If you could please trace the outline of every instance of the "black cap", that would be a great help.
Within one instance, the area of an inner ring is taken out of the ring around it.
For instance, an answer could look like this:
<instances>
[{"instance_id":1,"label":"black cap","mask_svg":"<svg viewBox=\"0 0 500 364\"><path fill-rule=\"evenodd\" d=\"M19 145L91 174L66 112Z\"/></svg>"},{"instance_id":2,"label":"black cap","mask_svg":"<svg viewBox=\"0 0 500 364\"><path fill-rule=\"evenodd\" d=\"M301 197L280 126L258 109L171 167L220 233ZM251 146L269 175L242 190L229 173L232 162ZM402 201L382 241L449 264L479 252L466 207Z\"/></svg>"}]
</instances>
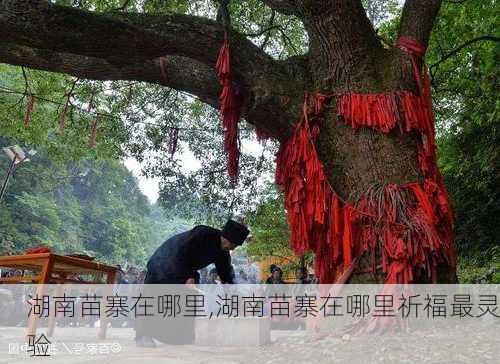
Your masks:
<instances>
[{"instance_id":1,"label":"black cap","mask_svg":"<svg viewBox=\"0 0 500 364\"><path fill-rule=\"evenodd\" d=\"M271 273L275 273L273 272L278 271L281 273L282 273L282 269L278 266L274 265L275 266L271 268Z\"/></svg>"},{"instance_id":2,"label":"black cap","mask_svg":"<svg viewBox=\"0 0 500 364\"><path fill-rule=\"evenodd\" d=\"M243 244L249 233L248 228L242 224L232 220L228 220L222 230L222 236L227 239L232 243L238 246Z\"/></svg>"}]
</instances>

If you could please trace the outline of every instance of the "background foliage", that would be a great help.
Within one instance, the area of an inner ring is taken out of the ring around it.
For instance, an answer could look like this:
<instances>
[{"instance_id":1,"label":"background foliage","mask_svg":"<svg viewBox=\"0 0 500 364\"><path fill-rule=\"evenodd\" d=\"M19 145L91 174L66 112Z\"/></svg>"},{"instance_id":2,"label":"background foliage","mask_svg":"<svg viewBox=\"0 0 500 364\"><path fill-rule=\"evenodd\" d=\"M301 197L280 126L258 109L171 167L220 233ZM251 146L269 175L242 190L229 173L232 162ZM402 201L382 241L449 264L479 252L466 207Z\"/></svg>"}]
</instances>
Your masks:
<instances>
[{"instance_id":1,"label":"background foliage","mask_svg":"<svg viewBox=\"0 0 500 364\"><path fill-rule=\"evenodd\" d=\"M168 236L186 229L190 224L186 221L166 214L158 205L151 205L140 191L135 177L119 161L84 159L77 162L61 163L51 161L45 151L40 150L29 162L19 165L11 181L0 211L0 254L15 253L23 253L26 249L36 246L47 246L62 254L81 252L96 256L102 261L123 265L130 264L142 266L155 248ZM0 169L6 171L9 165L7 158L1 158ZM2 147L7 144L5 140L0 140Z\"/></svg>"}]
</instances>

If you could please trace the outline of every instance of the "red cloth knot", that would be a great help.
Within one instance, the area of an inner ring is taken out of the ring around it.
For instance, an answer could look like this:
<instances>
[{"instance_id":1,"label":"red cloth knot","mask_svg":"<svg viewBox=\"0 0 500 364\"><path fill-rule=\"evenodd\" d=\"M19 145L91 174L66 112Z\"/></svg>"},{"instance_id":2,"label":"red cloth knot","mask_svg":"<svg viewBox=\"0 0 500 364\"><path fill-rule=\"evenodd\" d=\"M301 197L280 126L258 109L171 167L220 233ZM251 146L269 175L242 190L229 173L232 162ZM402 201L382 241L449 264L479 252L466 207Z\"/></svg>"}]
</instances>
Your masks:
<instances>
[{"instance_id":1,"label":"red cloth knot","mask_svg":"<svg viewBox=\"0 0 500 364\"><path fill-rule=\"evenodd\" d=\"M224 42L220 50L216 65L217 72L222 91L219 97L220 109L220 114L222 119L224 132L224 147L227 158L227 168L231 183L234 184L237 182L239 166L240 151L238 123L241 117L242 100L240 91L237 87L233 85L233 81L230 59L230 46L227 34L225 34Z\"/></svg>"},{"instance_id":2,"label":"red cloth knot","mask_svg":"<svg viewBox=\"0 0 500 364\"><path fill-rule=\"evenodd\" d=\"M423 85L422 78L420 74L420 68L418 62L422 61L425 55L426 51L426 46L422 43L416 39L411 37L405 36L401 36L396 43L396 47L403 51L407 53L411 56L411 60L414 72L414 76L418 86L421 93L423 92Z\"/></svg>"},{"instance_id":3,"label":"red cloth knot","mask_svg":"<svg viewBox=\"0 0 500 364\"><path fill-rule=\"evenodd\" d=\"M423 58L426 52L426 46L415 38L407 36L401 36L397 41L395 46L405 52L416 56L420 58Z\"/></svg>"}]
</instances>

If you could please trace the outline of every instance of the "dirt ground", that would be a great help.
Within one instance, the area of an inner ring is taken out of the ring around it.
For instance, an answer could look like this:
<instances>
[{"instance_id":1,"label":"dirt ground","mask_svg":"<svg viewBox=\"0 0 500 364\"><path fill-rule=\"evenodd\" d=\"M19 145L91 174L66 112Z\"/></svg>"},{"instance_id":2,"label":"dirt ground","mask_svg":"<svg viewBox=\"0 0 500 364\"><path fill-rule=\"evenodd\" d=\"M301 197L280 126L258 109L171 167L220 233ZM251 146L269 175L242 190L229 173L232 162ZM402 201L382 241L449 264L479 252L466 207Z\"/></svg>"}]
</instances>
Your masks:
<instances>
[{"instance_id":1,"label":"dirt ground","mask_svg":"<svg viewBox=\"0 0 500 364\"><path fill-rule=\"evenodd\" d=\"M432 333L416 332L394 335L352 337L345 335L341 338L327 337L320 340L304 331L272 331L271 343L258 347L247 348L229 347L205 347L193 345L176 346L160 345L155 349L136 348L133 340L134 332L131 328L110 329L106 341L96 340L97 328L56 328L55 335L49 340L57 346L57 351L49 357L27 357L25 353L9 354L9 350L14 351L16 343L21 343L25 334L25 328L11 327L0 328L0 363L28 363L39 362L72 364L85 363L111 363L130 364L165 363L302 363L306 362L319 363L344 362L353 363L395 362L402 363L490 363L500 363L500 324L488 325L478 324L474 327L460 328L436 328ZM77 342L86 348L90 345L107 345L109 353L105 351L93 355L77 353L74 349ZM114 342L114 353L109 349Z\"/></svg>"}]
</instances>

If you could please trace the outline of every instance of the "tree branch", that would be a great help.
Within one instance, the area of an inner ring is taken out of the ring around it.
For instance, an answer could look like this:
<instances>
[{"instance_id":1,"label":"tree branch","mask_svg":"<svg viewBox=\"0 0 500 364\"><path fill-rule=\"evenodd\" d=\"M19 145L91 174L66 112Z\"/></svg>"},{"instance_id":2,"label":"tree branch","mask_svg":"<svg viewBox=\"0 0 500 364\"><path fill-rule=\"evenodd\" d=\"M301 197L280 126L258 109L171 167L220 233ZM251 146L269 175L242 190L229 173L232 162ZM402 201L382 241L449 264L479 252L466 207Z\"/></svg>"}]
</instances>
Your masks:
<instances>
[{"instance_id":1,"label":"tree branch","mask_svg":"<svg viewBox=\"0 0 500 364\"><path fill-rule=\"evenodd\" d=\"M163 77L160 66L160 58L117 66L99 58L85 57L68 53L60 53L4 43L0 48L0 62L53 72L68 74L82 79L101 80L133 80L153 83L173 88L180 91L184 91L197 96L204 102L214 107L218 107L218 96L220 89L216 75L212 68L193 60L184 57L172 56L162 58L166 71Z\"/></svg>"},{"instance_id":2,"label":"tree branch","mask_svg":"<svg viewBox=\"0 0 500 364\"><path fill-rule=\"evenodd\" d=\"M46 49L58 52L77 54L106 60L114 64L128 63L131 57L143 60L169 55L188 57L211 66L215 65L220 47L224 39L224 29L222 25L210 19L180 14L157 15L133 13L95 13L69 7L56 5L40 0L5 0L0 3L0 37L3 41L39 49ZM273 59L243 36L234 31L230 34L233 53L233 69L240 82L251 84L249 77L255 77L262 68L273 64Z\"/></svg>"},{"instance_id":3,"label":"tree branch","mask_svg":"<svg viewBox=\"0 0 500 364\"><path fill-rule=\"evenodd\" d=\"M149 60L140 60L130 59L130 63L118 65L113 64L103 59L82 56L69 53L61 53L5 43L0 48L0 62L53 72L68 74L82 79L103 80L133 80L157 84L192 94L213 107L218 108L218 100L220 89L218 80L213 68L189 58L177 56L162 57ZM252 124L257 125L270 135L278 139L286 139L293 129L293 125L295 121L294 114L298 112L289 104L285 104L280 96L271 94L267 91L272 88L273 82L271 77L267 82L257 82L244 107L243 116ZM302 88L293 91L301 92ZM163 73L161 62L165 71Z\"/></svg>"},{"instance_id":4,"label":"tree branch","mask_svg":"<svg viewBox=\"0 0 500 364\"><path fill-rule=\"evenodd\" d=\"M128 6L131 0L125 0L123 4L119 7L112 10L116 11L121 11L125 10Z\"/></svg>"},{"instance_id":5,"label":"tree branch","mask_svg":"<svg viewBox=\"0 0 500 364\"><path fill-rule=\"evenodd\" d=\"M70 74L78 77L102 80L135 80L156 83L191 93L216 108L219 85L214 69L219 50L224 38L224 26L210 19L180 14L155 15L132 13L113 13L99 14L69 7L56 5L43 0L5 0L0 2L0 38L6 45L1 50L1 61L50 71ZM261 127L272 136L282 139L291 133L295 119L292 114L300 108L305 81L306 66L303 60L276 61L242 35L234 31L230 31L232 58L232 70L245 98L244 115L248 121ZM167 59L162 70L167 70L168 80L163 80L160 59ZM281 104L282 95L296 102L289 105Z\"/></svg>"},{"instance_id":6,"label":"tree branch","mask_svg":"<svg viewBox=\"0 0 500 364\"><path fill-rule=\"evenodd\" d=\"M299 15L298 9L296 5L296 1L294 0L260 0L260 1L268 6L272 9L282 14L287 15Z\"/></svg>"},{"instance_id":7,"label":"tree branch","mask_svg":"<svg viewBox=\"0 0 500 364\"><path fill-rule=\"evenodd\" d=\"M399 36L408 36L416 39L427 47L432 29L440 8L442 0L406 0L403 9L401 23L399 32Z\"/></svg>"},{"instance_id":8,"label":"tree branch","mask_svg":"<svg viewBox=\"0 0 500 364\"><path fill-rule=\"evenodd\" d=\"M449 52L445 55L438 61L433 64L429 67L430 69L431 70L435 68L445 61L453 56L462 50L470 45L480 41L489 41L500 42L500 38L498 37L493 36L489 35L484 35L486 36L480 36L472 39L464 43L458 47Z\"/></svg>"}]
</instances>

